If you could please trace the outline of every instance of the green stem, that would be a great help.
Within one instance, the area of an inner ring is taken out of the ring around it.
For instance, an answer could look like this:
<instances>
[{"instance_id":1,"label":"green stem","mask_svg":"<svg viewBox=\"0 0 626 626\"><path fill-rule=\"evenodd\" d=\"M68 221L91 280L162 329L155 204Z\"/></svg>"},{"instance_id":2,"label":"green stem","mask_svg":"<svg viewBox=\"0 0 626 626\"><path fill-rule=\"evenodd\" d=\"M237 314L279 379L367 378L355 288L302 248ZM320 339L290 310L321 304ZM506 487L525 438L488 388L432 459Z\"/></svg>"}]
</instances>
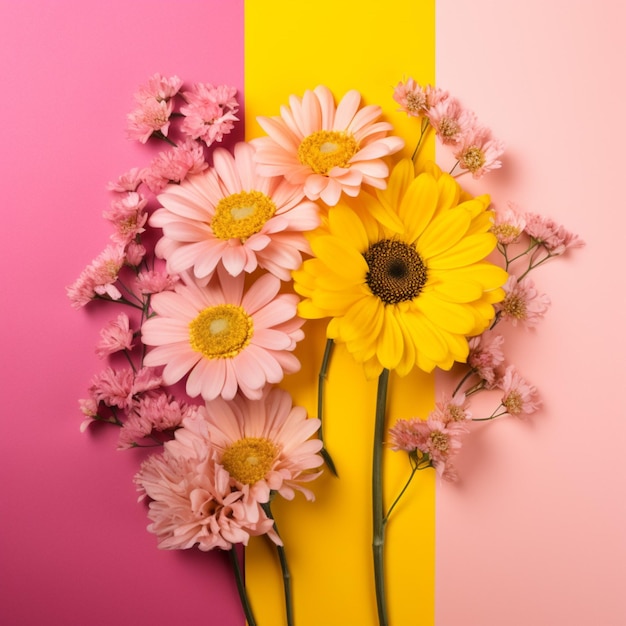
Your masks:
<instances>
[{"instance_id":1,"label":"green stem","mask_svg":"<svg viewBox=\"0 0 626 626\"><path fill-rule=\"evenodd\" d=\"M282 572L286 615L288 626L293 626L294 622L293 615L293 606L291 584L291 576L286 557L284 546L278 544L276 547ZM268 518L273 520L274 524L274 529L277 535L280 536L275 520L272 514L270 502L262 503L261 505Z\"/></svg>"},{"instance_id":2,"label":"green stem","mask_svg":"<svg viewBox=\"0 0 626 626\"><path fill-rule=\"evenodd\" d=\"M383 443L385 428L386 405L389 374L389 369L383 369L379 378L377 394L374 439L373 454L372 483L373 538L374 577L379 625L384 626L388 625L385 591L384 560L385 516L384 517L382 463Z\"/></svg>"},{"instance_id":3,"label":"green stem","mask_svg":"<svg viewBox=\"0 0 626 626\"><path fill-rule=\"evenodd\" d=\"M339 476L334 463L324 444L323 428L324 422L323 418L324 406L324 394L325 382L327 378L328 369L334 346L334 339L327 339L321 367L319 372L318 379L317 410L318 418L320 421L320 428L318 434L319 439L323 444L321 454L327 466L334 475Z\"/></svg>"},{"instance_id":4,"label":"green stem","mask_svg":"<svg viewBox=\"0 0 626 626\"><path fill-rule=\"evenodd\" d=\"M416 462L415 464L412 464L412 470L410 475L406 483L386 514L383 519L383 523L386 524L388 521L391 514L395 507L402 497L412 481L415 475L419 468Z\"/></svg>"},{"instance_id":5,"label":"green stem","mask_svg":"<svg viewBox=\"0 0 626 626\"><path fill-rule=\"evenodd\" d=\"M256 622L252 610L246 590L244 581L239 563L235 545L232 545L230 552L230 559L234 574L241 603L248 625L249 626L256 626Z\"/></svg>"}]
</instances>

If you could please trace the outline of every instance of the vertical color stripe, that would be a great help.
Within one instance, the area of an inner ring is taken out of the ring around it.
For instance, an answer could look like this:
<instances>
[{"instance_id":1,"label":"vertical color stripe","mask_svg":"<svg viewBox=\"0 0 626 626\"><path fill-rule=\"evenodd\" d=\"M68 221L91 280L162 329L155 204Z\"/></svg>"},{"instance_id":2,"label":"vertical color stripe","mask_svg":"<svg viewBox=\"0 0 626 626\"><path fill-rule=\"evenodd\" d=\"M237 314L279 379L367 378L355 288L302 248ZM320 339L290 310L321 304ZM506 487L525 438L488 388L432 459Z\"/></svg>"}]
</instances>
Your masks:
<instances>
[{"instance_id":1,"label":"vertical color stripe","mask_svg":"<svg viewBox=\"0 0 626 626\"><path fill-rule=\"evenodd\" d=\"M410 155L419 131L417 122L398 112L392 97L393 85L408 75L423 83L434 82L434 0L389 0L382 4L353 0L333 1L247 0L245 7L245 102L247 139L263 133L255 121L257 115L277 115L291 94L299 95L321 83L330 87L338 101L349 88L361 91L365 104L379 104L407 143L406 154ZM325 426L327 446L336 463L340 478L333 477L327 470L315 486L316 503L309 503L299 494L293 502L274 502L273 509L292 569L296 626L366 626L376 624L371 541L371 463L376 381L365 381L362 371L341 348L337 348L329 373ZM434 590L434 481L432 471L415 482L387 527L387 567L390 622L395 626L433 624ZM265 539L254 539L246 553L247 583L259 626L279 626L284 623L282 587L278 565ZM324 323L306 322L306 337L297 350L303 365L301 373L288 377L282 386L293 393L296 404L305 405L314 416L317 376L324 347ZM401 381L392 374L390 386L390 422L397 417L424 416L433 405L434 378L416 372ZM405 455L388 452L385 458L387 507L408 478L409 465Z\"/></svg>"}]
</instances>

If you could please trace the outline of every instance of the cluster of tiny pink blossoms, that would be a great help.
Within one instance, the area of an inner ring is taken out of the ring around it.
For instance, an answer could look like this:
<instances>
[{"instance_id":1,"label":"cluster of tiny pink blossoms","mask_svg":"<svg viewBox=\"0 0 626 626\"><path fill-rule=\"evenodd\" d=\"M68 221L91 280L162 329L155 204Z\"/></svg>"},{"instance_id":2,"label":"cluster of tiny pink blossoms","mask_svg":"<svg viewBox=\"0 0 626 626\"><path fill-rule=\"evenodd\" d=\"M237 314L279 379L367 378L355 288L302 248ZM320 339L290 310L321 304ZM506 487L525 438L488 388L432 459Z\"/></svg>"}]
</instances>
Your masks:
<instances>
[{"instance_id":1,"label":"cluster of tiny pink blossoms","mask_svg":"<svg viewBox=\"0 0 626 626\"><path fill-rule=\"evenodd\" d=\"M421 118L422 124L420 142L429 128L433 129L437 138L442 144L450 147L457 162L453 170L458 166L463 170L472 174L477 180L490 171L501 167L501 157L504 151L504 143L492 137L491 131L481 123L472 111L463 106L461 102L446 91L430 85L422 86L411 77L407 80L398 84L393 93L394 100L401 106L400 110L412 117Z\"/></svg>"},{"instance_id":2,"label":"cluster of tiny pink blossoms","mask_svg":"<svg viewBox=\"0 0 626 626\"><path fill-rule=\"evenodd\" d=\"M319 225L318 207L304 198L304 191L280 177L258 174L252 144L236 143L233 157L225 147L212 151L213 165L209 166L207 149L233 130L238 107L235 87L199 83L184 91L181 79L156 74L134 94L138 107L128 115L128 136L143 143L155 140L169 144L146 168L132 168L106 187L114 196L103 216L112 226L111 242L66 291L75 309L100 299L127 308L103 326L94 352L109 364L92 378L87 397L79 400L83 431L96 422L119 426L118 449L159 446L163 451L146 459L135 479L143 497L149 497L150 530L158 536L160 548L228 549L254 535L266 534L280 546L268 506L275 494L291 500L297 490L311 501L314 493L304 485L319 475L321 441L314 436L320 424L274 385L301 366L293 351L303 336L303 319L297 316L298 297L281 289L310 249L303 233ZM162 229L164 235L154 244L151 229ZM185 394L171 387L185 377Z\"/></svg>"},{"instance_id":3,"label":"cluster of tiny pink blossoms","mask_svg":"<svg viewBox=\"0 0 626 626\"><path fill-rule=\"evenodd\" d=\"M496 315L491 327L479 335L469 338L469 352L465 371L451 394L441 399L425 420L417 418L399 420L388 430L392 450L408 452L413 472L433 466L439 475L446 480L458 480L453 464L453 458L461 448L463 436L468 433L472 422L488 421L508 415L522 418L536 412L541 406L537 388L526 380L514 365L506 362L504 348L505 336L495 329L501 322L531 330L538 325L550 306L550 298L539 290L528 274L547 261L585 244L581 239L553 220L534 213L520 211L512 202L496 209L491 230L496 238L502 266L510 275L503 287L506 296L495 305ZM462 107L459 101L441 89L430 86L422 87L412 79L398 84L394 91L394 98L409 116L422 119L422 132L415 151L416 155L426 130L431 126L442 143L453 147L460 166L478 177L490 169L500 167L501 144L490 139L489 131L478 125L475 115ZM470 397L481 391L488 391L498 398L497 406L488 417L472 417L469 408ZM462 154L472 142L480 146L482 166L473 171Z\"/></svg>"}]
</instances>

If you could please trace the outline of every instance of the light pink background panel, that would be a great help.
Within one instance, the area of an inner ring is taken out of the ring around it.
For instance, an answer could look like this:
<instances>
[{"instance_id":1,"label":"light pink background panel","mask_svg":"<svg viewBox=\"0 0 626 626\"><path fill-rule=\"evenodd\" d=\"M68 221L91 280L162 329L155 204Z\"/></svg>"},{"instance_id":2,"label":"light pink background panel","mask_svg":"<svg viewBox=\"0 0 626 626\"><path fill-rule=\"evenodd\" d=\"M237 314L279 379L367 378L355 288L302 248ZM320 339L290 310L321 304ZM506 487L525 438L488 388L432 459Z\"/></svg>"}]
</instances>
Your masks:
<instances>
[{"instance_id":1,"label":"light pink background panel","mask_svg":"<svg viewBox=\"0 0 626 626\"><path fill-rule=\"evenodd\" d=\"M476 429L459 461L461 486L440 485L437 496L436 626L554 626L623 626L626 622L626 537L624 446L626 439L626 412L623 400L625 293L622 253L626 223L623 198L625 127L621 120L624 104L624 8L613 2L530 0L520 3L485 0L439 0L437 4L437 84L452 91L509 145L502 170L486 177L476 188L490 191L496 204L514 201L523 209L549 215L586 239L587 247L536 271L535 283L552 298L552 307L536 332L522 333L509 345L508 356L541 391L545 408L526 422L511 420L488 424Z\"/></svg>"},{"instance_id":2,"label":"light pink background panel","mask_svg":"<svg viewBox=\"0 0 626 626\"><path fill-rule=\"evenodd\" d=\"M115 451L116 433L103 428L81 435L77 398L84 397L92 375L105 365L92 352L102 323L118 314L98 306L74 312L64 290L106 245L111 229L101 216L112 198L104 185L132 167L148 165L152 153L125 139L125 119L136 87L155 72L180 75L184 80L229 83L243 89L243 5L241 1L112 1L0 1L0 75L5 86L2 102L2 221L0 250L3 281L2 324L2 386L0 581L0 624L26 626L67 626L244 624L225 553L171 552L156 550L156 537L147 532L146 506L139 504L132 479L141 457L133 451Z\"/></svg>"}]
</instances>

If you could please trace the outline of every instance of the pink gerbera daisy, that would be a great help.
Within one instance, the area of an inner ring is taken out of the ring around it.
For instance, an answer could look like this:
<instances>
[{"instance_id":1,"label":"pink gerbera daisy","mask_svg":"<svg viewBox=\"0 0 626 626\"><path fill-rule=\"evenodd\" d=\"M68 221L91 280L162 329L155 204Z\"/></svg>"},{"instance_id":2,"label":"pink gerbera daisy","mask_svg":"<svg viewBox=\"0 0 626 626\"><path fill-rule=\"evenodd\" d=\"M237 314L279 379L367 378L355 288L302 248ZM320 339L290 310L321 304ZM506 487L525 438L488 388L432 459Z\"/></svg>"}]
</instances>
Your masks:
<instances>
[{"instance_id":1,"label":"pink gerbera daisy","mask_svg":"<svg viewBox=\"0 0 626 626\"><path fill-rule=\"evenodd\" d=\"M322 458L317 454L323 445L320 439L309 439L319 429L320 421L314 418L308 419L306 411L303 407L293 407L291 397L287 392L277 388L265 389L261 400L250 400L237 395L231 403L219 399L206 403L206 418L209 424L209 434L212 444L217 448L217 458L236 482L237 487L247 492L258 502L269 502L271 490L288 499L294 498L294 489L301 491L309 501L314 499L313 493L300 484L318 477L320 472L312 473L308 471L322 465Z\"/></svg>"},{"instance_id":2,"label":"pink gerbera daisy","mask_svg":"<svg viewBox=\"0 0 626 626\"><path fill-rule=\"evenodd\" d=\"M171 186L158 198L163 207L155 212L149 224L163 228L164 237L157 243L156 254L166 259L169 272L178 273L191 268L198 279L210 276L220 264L233 276L253 271L260 266L283 280L290 280L290 270L298 269L302 261L301 252L309 249L303 233L316 227L319 223L316 204L304 200L301 190L279 178L269 178L257 173L253 158L254 149L248 142L235 145L234 156L224 149L216 149L214 153L214 167L204 175L191 178L177 186Z\"/></svg>"},{"instance_id":3,"label":"pink gerbera daisy","mask_svg":"<svg viewBox=\"0 0 626 626\"><path fill-rule=\"evenodd\" d=\"M260 125L269 135L252 141L257 149L255 158L260 165L259 171L266 176L283 175L290 182L303 188L305 195L312 200L322 199L329 207L337 204L342 191L352 197L357 196L363 183L381 189L385 188L389 169L382 158L400 150L405 143L400 138L385 136L393 129L390 123L376 121L383 112L379 106L370 105L360 108L361 96L356 90L349 91L335 108L332 92L326 86L318 86L313 91L307 90L302 98L291 96L289 100L290 106L281 108L281 116L257 118Z\"/></svg>"},{"instance_id":4,"label":"pink gerbera daisy","mask_svg":"<svg viewBox=\"0 0 626 626\"><path fill-rule=\"evenodd\" d=\"M154 366L164 365L163 378L166 385L174 384L189 372L186 384L187 393L192 397L200 395L207 401L220 396L230 401L239 389L248 398L261 398L264 385L281 381L285 373L296 372L301 365L292 353L298 341L304 337L301 328L303 319L296 317L297 297L293 294L278 294L281 281L269 274L264 274L244 293L244 275L229 277L223 268L218 268L216 276L205 287L189 276L172 291L158 293L151 298L155 315L142 325L142 340L145 345L157 346L146 355L144 364Z\"/></svg>"}]
</instances>

